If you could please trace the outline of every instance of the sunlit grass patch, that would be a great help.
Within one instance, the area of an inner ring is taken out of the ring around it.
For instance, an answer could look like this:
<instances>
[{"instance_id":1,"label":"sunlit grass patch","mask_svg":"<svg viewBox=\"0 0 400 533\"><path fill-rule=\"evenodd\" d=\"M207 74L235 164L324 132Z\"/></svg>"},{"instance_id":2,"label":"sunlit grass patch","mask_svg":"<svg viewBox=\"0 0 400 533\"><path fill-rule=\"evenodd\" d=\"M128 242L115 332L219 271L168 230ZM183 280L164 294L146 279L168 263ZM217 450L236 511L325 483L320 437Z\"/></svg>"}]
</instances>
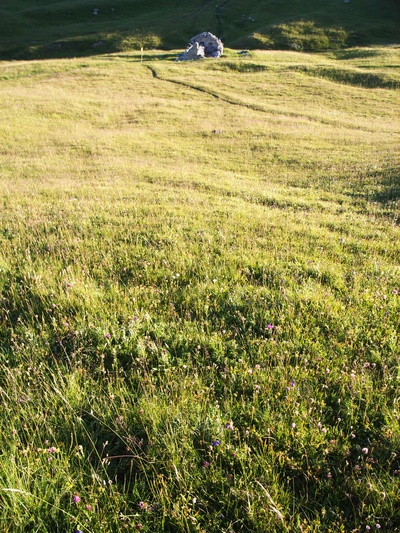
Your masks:
<instances>
[{"instance_id":1,"label":"sunlit grass patch","mask_svg":"<svg viewBox=\"0 0 400 533\"><path fill-rule=\"evenodd\" d=\"M229 60L179 64L151 50L142 64L140 52L49 62L2 63L0 71L0 118L3 126L0 133L0 378L2 449L0 476L1 527L15 531L221 531L365 531L367 527L397 532L399 525L397 489L399 472L399 229L397 88L361 87L309 74L308 70L357 73L363 68L395 80L396 49L384 48L340 56L258 51L243 59L228 50Z\"/></svg>"}]
</instances>

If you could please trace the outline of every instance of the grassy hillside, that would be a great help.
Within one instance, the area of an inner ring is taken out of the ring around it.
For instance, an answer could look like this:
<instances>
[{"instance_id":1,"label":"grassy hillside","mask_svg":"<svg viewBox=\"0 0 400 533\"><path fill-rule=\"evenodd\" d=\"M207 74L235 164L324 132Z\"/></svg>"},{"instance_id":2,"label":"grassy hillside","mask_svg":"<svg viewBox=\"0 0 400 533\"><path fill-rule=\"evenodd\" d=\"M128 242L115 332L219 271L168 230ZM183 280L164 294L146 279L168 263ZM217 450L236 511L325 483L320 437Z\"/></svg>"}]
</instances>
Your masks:
<instances>
[{"instance_id":1,"label":"grassy hillside","mask_svg":"<svg viewBox=\"0 0 400 533\"><path fill-rule=\"evenodd\" d=\"M142 0L71 0L65 1L2 0L0 8L0 58L24 58L69 57L144 48L184 49L188 40L199 31L212 31L222 38L227 46L237 48L324 50L359 45L400 43L400 6L397 0L352 0L346 3L341 0L290 0L286 2L279 0L254 1L230 0L217 2L194 0L157 0L149 3Z\"/></svg>"},{"instance_id":2,"label":"grassy hillside","mask_svg":"<svg viewBox=\"0 0 400 533\"><path fill-rule=\"evenodd\" d=\"M310 55L287 51L255 52L243 59L231 50L219 61L179 64L158 51L148 52L141 64L140 53L122 53L81 59L0 62L0 432L0 530L7 532L175 532L240 533L400 531L399 477L400 473L399 345L400 289L399 86L398 49L370 47Z\"/></svg>"}]
</instances>

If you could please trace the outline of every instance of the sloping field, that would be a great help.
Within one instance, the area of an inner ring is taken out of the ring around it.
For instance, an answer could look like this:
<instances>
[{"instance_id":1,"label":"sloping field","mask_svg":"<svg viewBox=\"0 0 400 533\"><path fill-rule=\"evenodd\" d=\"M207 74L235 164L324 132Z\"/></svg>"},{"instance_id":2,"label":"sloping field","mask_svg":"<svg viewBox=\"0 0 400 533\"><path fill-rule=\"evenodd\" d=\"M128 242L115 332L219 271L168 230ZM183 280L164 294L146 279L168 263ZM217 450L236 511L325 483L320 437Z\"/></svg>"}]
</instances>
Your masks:
<instances>
[{"instance_id":1,"label":"sloping field","mask_svg":"<svg viewBox=\"0 0 400 533\"><path fill-rule=\"evenodd\" d=\"M78 59L0 62L0 381L2 449L0 455L0 530L10 532L238 532L323 532L400 531L399 317L400 306L399 185L399 48L367 47L310 55L286 51L254 52L243 58L230 49L221 60L175 64L171 54L152 50L144 56L130 52Z\"/></svg>"}]
</instances>

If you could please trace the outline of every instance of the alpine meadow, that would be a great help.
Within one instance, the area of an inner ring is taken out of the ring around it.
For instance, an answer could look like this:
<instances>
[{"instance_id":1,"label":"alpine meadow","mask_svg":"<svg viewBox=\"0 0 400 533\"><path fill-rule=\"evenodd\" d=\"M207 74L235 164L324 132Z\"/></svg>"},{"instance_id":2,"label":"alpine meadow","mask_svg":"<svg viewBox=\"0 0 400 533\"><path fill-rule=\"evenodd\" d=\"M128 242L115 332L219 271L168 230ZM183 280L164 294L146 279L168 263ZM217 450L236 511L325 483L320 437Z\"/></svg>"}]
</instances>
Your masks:
<instances>
[{"instance_id":1,"label":"alpine meadow","mask_svg":"<svg viewBox=\"0 0 400 533\"><path fill-rule=\"evenodd\" d=\"M329 533L400 532L400 4L391 0L313 0L186 1L3 0L0 9L0 512L1 533ZM202 31L214 32L226 45L222 58L176 62L190 38Z\"/></svg>"}]
</instances>

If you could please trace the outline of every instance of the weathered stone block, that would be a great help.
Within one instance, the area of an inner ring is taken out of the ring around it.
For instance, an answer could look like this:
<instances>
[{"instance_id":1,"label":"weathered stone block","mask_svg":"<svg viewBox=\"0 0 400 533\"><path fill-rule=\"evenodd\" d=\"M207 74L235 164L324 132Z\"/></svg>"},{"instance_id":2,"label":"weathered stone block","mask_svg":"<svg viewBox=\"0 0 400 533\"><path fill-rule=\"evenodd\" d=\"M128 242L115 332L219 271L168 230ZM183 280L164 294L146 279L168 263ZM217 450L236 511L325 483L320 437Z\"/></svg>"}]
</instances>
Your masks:
<instances>
[{"instance_id":1,"label":"weathered stone block","mask_svg":"<svg viewBox=\"0 0 400 533\"><path fill-rule=\"evenodd\" d=\"M185 52L180 55L177 60L180 61L202 59L200 58L220 57L223 53L223 42L210 32L202 32L191 39Z\"/></svg>"}]
</instances>

